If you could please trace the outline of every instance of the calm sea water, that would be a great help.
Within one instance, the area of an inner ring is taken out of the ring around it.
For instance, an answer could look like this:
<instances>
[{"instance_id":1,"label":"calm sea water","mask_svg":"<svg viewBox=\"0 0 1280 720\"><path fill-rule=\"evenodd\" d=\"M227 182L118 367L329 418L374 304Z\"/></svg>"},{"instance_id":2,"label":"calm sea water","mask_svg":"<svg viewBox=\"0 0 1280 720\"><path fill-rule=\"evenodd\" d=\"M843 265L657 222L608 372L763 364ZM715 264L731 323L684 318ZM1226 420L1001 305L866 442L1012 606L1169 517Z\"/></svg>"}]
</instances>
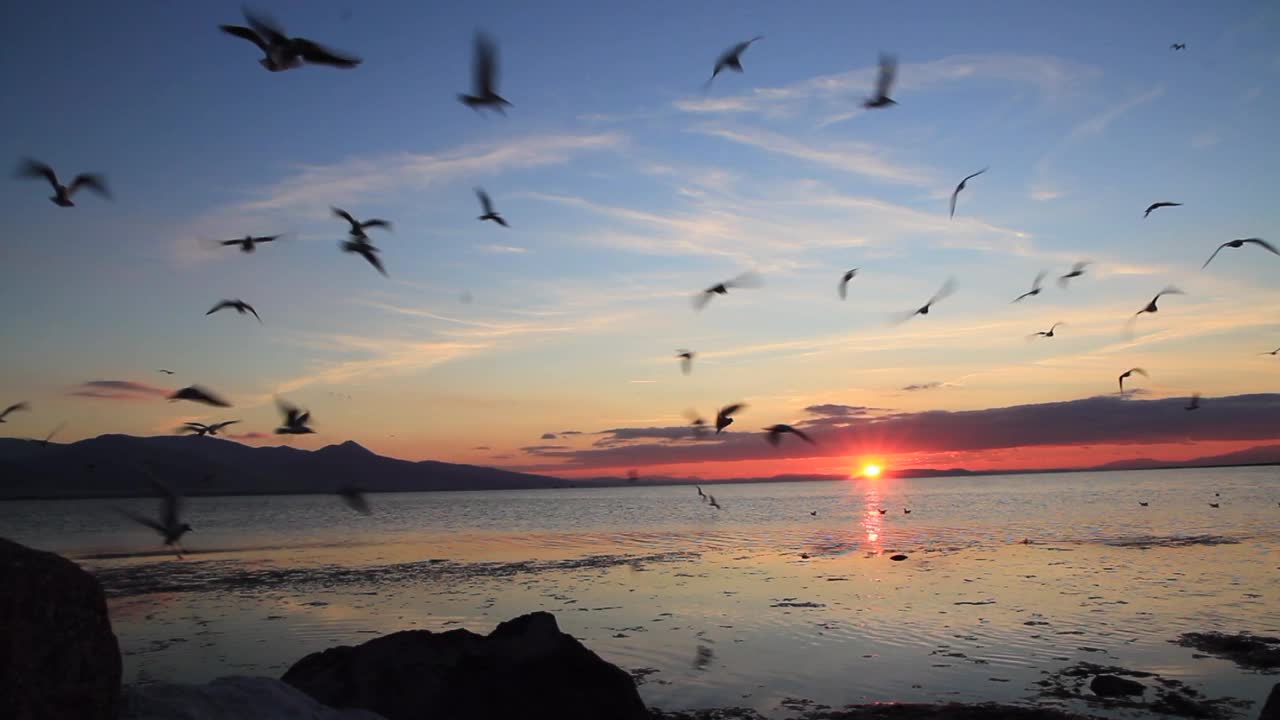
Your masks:
<instances>
[{"instance_id":1,"label":"calm sea water","mask_svg":"<svg viewBox=\"0 0 1280 720\"><path fill-rule=\"evenodd\" d=\"M1169 642L1185 631L1280 633L1280 471L1275 467L910 480L704 486L724 507L719 511L700 503L692 486L371 495L372 516L361 516L330 496L193 498L186 507L192 526L183 561L158 548L155 536L117 515L113 506L154 513L154 501L40 501L0 503L0 535L75 559L102 579L125 657L126 681L202 681L228 674L279 674L307 653L407 628L489 630L500 621L538 608L554 612L562 626L606 659L642 676L645 701L665 709L743 706L781 715L799 698L832 705L881 700L1032 700L1044 675L1081 660L1154 672L1189 683L1208 694L1261 702L1277 677L1253 673Z\"/></svg>"}]
</instances>

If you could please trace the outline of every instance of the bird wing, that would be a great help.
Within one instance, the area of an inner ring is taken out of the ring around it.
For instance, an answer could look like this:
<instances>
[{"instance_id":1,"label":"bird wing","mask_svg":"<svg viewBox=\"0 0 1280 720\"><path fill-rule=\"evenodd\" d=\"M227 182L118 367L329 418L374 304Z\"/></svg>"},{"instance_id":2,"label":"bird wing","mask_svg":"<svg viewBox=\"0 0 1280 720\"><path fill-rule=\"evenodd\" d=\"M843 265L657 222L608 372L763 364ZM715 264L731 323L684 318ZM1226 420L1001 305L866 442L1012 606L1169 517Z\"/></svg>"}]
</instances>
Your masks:
<instances>
[{"instance_id":1,"label":"bird wing","mask_svg":"<svg viewBox=\"0 0 1280 720\"><path fill-rule=\"evenodd\" d=\"M331 207L333 214L337 217L344 219L351 224L353 229L360 229L360 224L346 211L336 207Z\"/></svg>"},{"instance_id":2,"label":"bird wing","mask_svg":"<svg viewBox=\"0 0 1280 720\"><path fill-rule=\"evenodd\" d=\"M150 528L160 533L165 533L165 527L155 520L133 512L118 507L114 509L122 515L140 524Z\"/></svg>"},{"instance_id":3,"label":"bird wing","mask_svg":"<svg viewBox=\"0 0 1280 720\"><path fill-rule=\"evenodd\" d=\"M1221 250L1228 246L1230 242L1225 242L1217 248L1205 262L1202 266L1202 269L1205 269Z\"/></svg>"},{"instance_id":4,"label":"bird wing","mask_svg":"<svg viewBox=\"0 0 1280 720\"><path fill-rule=\"evenodd\" d=\"M279 410L285 417L285 425L292 425L296 423L300 410L287 401L277 397L276 404Z\"/></svg>"},{"instance_id":5,"label":"bird wing","mask_svg":"<svg viewBox=\"0 0 1280 720\"><path fill-rule=\"evenodd\" d=\"M879 62L879 72L876 89L877 94L881 96L887 96L895 79L897 67L896 59L892 56L885 54L881 54Z\"/></svg>"},{"instance_id":6,"label":"bird wing","mask_svg":"<svg viewBox=\"0 0 1280 720\"><path fill-rule=\"evenodd\" d=\"M223 300L217 304L206 313L207 316L224 308L231 307L235 307L235 302L228 300Z\"/></svg>"},{"instance_id":7,"label":"bird wing","mask_svg":"<svg viewBox=\"0 0 1280 720\"><path fill-rule=\"evenodd\" d=\"M370 245L365 244L360 246L356 251L364 258L381 274L387 276L385 269L379 257L376 255L377 249Z\"/></svg>"},{"instance_id":8,"label":"bird wing","mask_svg":"<svg viewBox=\"0 0 1280 720\"><path fill-rule=\"evenodd\" d=\"M243 13L246 20L254 31L264 40L271 45L284 45L289 43L289 39L284 33L282 28L274 18L267 14L253 13L244 8Z\"/></svg>"},{"instance_id":9,"label":"bird wing","mask_svg":"<svg viewBox=\"0 0 1280 720\"><path fill-rule=\"evenodd\" d=\"M477 95L483 97L494 93L497 79L497 49L492 39L486 33L477 33L474 42L475 46L473 64L473 83Z\"/></svg>"},{"instance_id":10,"label":"bird wing","mask_svg":"<svg viewBox=\"0 0 1280 720\"><path fill-rule=\"evenodd\" d=\"M222 31L231 35L242 38L251 42L258 46L265 54L268 50L268 45L255 31L250 28L225 24L219 26Z\"/></svg>"},{"instance_id":11,"label":"bird wing","mask_svg":"<svg viewBox=\"0 0 1280 720\"><path fill-rule=\"evenodd\" d=\"M1148 372L1141 368L1132 368L1129 372L1133 373L1137 373L1145 377L1149 377Z\"/></svg>"},{"instance_id":12,"label":"bird wing","mask_svg":"<svg viewBox=\"0 0 1280 720\"><path fill-rule=\"evenodd\" d=\"M230 421L223 421L215 424L212 427L213 430L219 430L233 424L236 424L240 422L239 420L234 420Z\"/></svg>"},{"instance_id":13,"label":"bird wing","mask_svg":"<svg viewBox=\"0 0 1280 720\"><path fill-rule=\"evenodd\" d=\"M68 187L68 195L73 194L79 187L86 187L96 192L105 197L110 197L110 193L106 186L105 181L101 175L87 173L83 173L76 176L72 182Z\"/></svg>"},{"instance_id":14,"label":"bird wing","mask_svg":"<svg viewBox=\"0 0 1280 720\"><path fill-rule=\"evenodd\" d=\"M476 188L475 193L481 204L484 214L493 214L494 212L490 196L482 188Z\"/></svg>"},{"instance_id":15,"label":"bird wing","mask_svg":"<svg viewBox=\"0 0 1280 720\"><path fill-rule=\"evenodd\" d=\"M813 438L801 430L794 428L790 428L790 432L791 432L801 439L810 444L816 446L816 442L812 439Z\"/></svg>"},{"instance_id":16,"label":"bird wing","mask_svg":"<svg viewBox=\"0 0 1280 720\"><path fill-rule=\"evenodd\" d=\"M763 284L759 275L752 271L747 271L724 283L724 287L757 288Z\"/></svg>"},{"instance_id":17,"label":"bird wing","mask_svg":"<svg viewBox=\"0 0 1280 720\"><path fill-rule=\"evenodd\" d=\"M1040 289L1043 281L1047 274L1047 271L1041 271L1036 277L1033 283L1033 289Z\"/></svg>"},{"instance_id":18,"label":"bird wing","mask_svg":"<svg viewBox=\"0 0 1280 720\"><path fill-rule=\"evenodd\" d=\"M304 60L310 63L326 65L345 69L354 68L362 62L360 58L354 56L342 54L311 41L301 38L297 38L292 41L292 46Z\"/></svg>"},{"instance_id":19,"label":"bird wing","mask_svg":"<svg viewBox=\"0 0 1280 720\"><path fill-rule=\"evenodd\" d=\"M740 411L746 407L745 403L736 403L724 407L719 411L718 416L727 417L732 415L735 413Z\"/></svg>"},{"instance_id":20,"label":"bird wing","mask_svg":"<svg viewBox=\"0 0 1280 720\"><path fill-rule=\"evenodd\" d=\"M847 298L847 285L849 281L849 275L843 276L838 285L838 293L841 299L843 300Z\"/></svg>"},{"instance_id":21,"label":"bird wing","mask_svg":"<svg viewBox=\"0 0 1280 720\"><path fill-rule=\"evenodd\" d=\"M251 240L254 243L260 243L271 242L281 237L281 235L272 236L252 237Z\"/></svg>"},{"instance_id":22,"label":"bird wing","mask_svg":"<svg viewBox=\"0 0 1280 720\"><path fill-rule=\"evenodd\" d=\"M1258 245L1275 254L1280 255L1280 252L1272 245L1266 241L1260 238L1246 238L1241 242Z\"/></svg>"},{"instance_id":23,"label":"bird wing","mask_svg":"<svg viewBox=\"0 0 1280 720\"><path fill-rule=\"evenodd\" d=\"M257 320L261 323L261 319L254 307L247 303L240 303L244 308L254 315Z\"/></svg>"},{"instance_id":24,"label":"bird wing","mask_svg":"<svg viewBox=\"0 0 1280 720\"><path fill-rule=\"evenodd\" d=\"M944 299L953 293L955 289L955 285L954 278L949 278L935 295L931 299L929 302L930 305Z\"/></svg>"},{"instance_id":25,"label":"bird wing","mask_svg":"<svg viewBox=\"0 0 1280 720\"><path fill-rule=\"evenodd\" d=\"M48 165L31 159L26 159L20 167L18 173L19 177L43 177L56 189L58 185L56 174L52 168Z\"/></svg>"},{"instance_id":26,"label":"bird wing","mask_svg":"<svg viewBox=\"0 0 1280 720\"><path fill-rule=\"evenodd\" d=\"M241 245L245 244L243 240L225 240L218 243L222 246Z\"/></svg>"},{"instance_id":27,"label":"bird wing","mask_svg":"<svg viewBox=\"0 0 1280 720\"><path fill-rule=\"evenodd\" d=\"M20 410L29 410L29 404L25 402L19 402L9 406L2 412L0 412L0 419L2 419L12 412Z\"/></svg>"},{"instance_id":28,"label":"bird wing","mask_svg":"<svg viewBox=\"0 0 1280 720\"><path fill-rule=\"evenodd\" d=\"M983 168L983 169L968 176L962 181L962 185L969 180L981 175L985 173L989 168Z\"/></svg>"},{"instance_id":29,"label":"bird wing","mask_svg":"<svg viewBox=\"0 0 1280 720\"><path fill-rule=\"evenodd\" d=\"M960 183L953 192L950 198L950 217L953 219L956 207L958 195L964 183Z\"/></svg>"},{"instance_id":30,"label":"bird wing","mask_svg":"<svg viewBox=\"0 0 1280 720\"><path fill-rule=\"evenodd\" d=\"M358 224L362 228L371 228L376 227L391 230L391 224L389 221L381 219L371 219Z\"/></svg>"},{"instance_id":31,"label":"bird wing","mask_svg":"<svg viewBox=\"0 0 1280 720\"><path fill-rule=\"evenodd\" d=\"M704 308L710 300L713 294L711 291L703 291L698 293L692 298L692 302L695 309L700 310Z\"/></svg>"},{"instance_id":32,"label":"bird wing","mask_svg":"<svg viewBox=\"0 0 1280 720\"><path fill-rule=\"evenodd\" d=\"M1163 290L1156 296L1157 298L1163 295L1168 294L1185 294L1185 292L1175 286L1168 286Z\"/></svg>"}]
</instances>

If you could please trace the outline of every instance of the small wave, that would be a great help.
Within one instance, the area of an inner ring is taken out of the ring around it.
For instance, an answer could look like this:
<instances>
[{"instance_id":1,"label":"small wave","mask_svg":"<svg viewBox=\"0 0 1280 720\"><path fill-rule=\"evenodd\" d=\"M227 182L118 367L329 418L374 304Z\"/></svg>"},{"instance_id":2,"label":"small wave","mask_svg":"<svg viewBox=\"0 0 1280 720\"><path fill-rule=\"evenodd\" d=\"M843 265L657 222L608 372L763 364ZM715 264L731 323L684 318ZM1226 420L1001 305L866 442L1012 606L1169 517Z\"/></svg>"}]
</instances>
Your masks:
<instances>
[{"instance_id":1,"label":"small wave","mask_svg":"<svg viewBox=\"0 0 1280 720\"><path fill-rule=\"evenodd\" d=\"M1118 538L1103 540L1103 544L1114 547L1121 547L1145 549L1155 547L1167 547L1171 548L1197 546L1231 545L1240 543L1240 539L1216 535L1203 534L1205 535L1175 536L1142 536Z\"/></svg>"}]
</instances>

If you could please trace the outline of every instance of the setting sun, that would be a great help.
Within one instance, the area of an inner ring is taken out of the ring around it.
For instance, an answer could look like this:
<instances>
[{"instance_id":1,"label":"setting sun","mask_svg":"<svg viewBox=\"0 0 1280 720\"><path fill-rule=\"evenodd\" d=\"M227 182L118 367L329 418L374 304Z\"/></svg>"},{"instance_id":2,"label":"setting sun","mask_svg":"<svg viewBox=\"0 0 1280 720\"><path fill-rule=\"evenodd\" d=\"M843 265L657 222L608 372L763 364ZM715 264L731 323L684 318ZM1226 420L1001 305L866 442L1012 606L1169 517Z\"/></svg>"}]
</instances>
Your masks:
<instances>
[{"instance_id":1,"label":"setting sun","mask_svg":"<svg viewBox=\"0 0 1280 720\"><path fill-rule=\"evenodd\" d=\"M863 467L862 473L864 477L871 478L875 478L879 476L881 472L880 466L875 464L868 464Z\"/></svg>"}]
</instances>

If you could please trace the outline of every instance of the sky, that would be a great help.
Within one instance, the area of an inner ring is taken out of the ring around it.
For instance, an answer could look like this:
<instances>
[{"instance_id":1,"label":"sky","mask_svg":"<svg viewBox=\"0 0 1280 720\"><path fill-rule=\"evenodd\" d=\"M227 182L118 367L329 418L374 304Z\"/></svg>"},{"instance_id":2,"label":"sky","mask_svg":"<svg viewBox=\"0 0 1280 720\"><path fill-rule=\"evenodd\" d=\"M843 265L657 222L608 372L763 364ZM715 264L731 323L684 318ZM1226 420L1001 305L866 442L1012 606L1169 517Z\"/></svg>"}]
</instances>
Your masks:
<instances>
[{"instance_id":1,"label":"sky","mask_svg":"<svg viewBox=\"0 0 1280 720\"><path fill-rule=\"evenodd\" d=\"M12 178L0 182L6 237L0 245L0 407L23 399L33 410L9 415L2 434L71 441L104 433L169 434L185 421L241 420L228 431L244 442L313 448L350 439L390 456L472 463L573 476L637 471L703 477L857 471L863 465L993 468L1072 467L1137 456L1179 459L1237 450L1280 438L1280 354L1280 272L1280 259L1255 246L1223 251L1206 270L1200 265L1222 241L1252 236L1280 241L1274 118L1280 115L1280 10L1274 3L762 2L261 2L287 31L363 58L360 67L264 71L253 46L216 29L241 20L239 4L76 1L0 8L6 26L23 28L0 47L0 159L40 158L66 179L86 170L105 174L113 199L81 193L74 208L55 207L43 182ZM513 103L506 116L471 111L455 98L469 89L472 35L482 28L499 44L499 92ZM390 278L337 247L347 230L329 206L393 222L391 232L372 231ZM881 51L899 58L896 107L863 111ZM276 437L275 395L312 410L317 435ZM748 406L722 436L695 440L686 413L708 418L735 401ZM750 270L763 285L715 297L699 312L690 301L699 290ZM231 409L164 400L165 393L194 382L228 398ZM717 54L757 34L739 73L725 72L704 88ZM210 242L250 234L288 234L250 256ZM760 429L779 422L799 426L818 442L767 444ZM478 221L477 186L486 188L511 228ZM951 277L958 289L925 316L894 322L930 298ZM222 298L249 301L263 317L204 313ZM1127 326L1132 315L1169 284L1184 290ZM1131 366L1148 370L1121 399L1115 378ZM1094 263L1064 290L1052 280L1085 259ZM947 202L959 179L989 166L961 192L954 220ZM1042 293L1013 304L1041 270L1050 272ZM674 351L696 350L692 374L682 375ZM836 292L842 272L859 267L843 302ZM1206 397L1198 413L1181 411L1193 391ZM1060 321L1054 338L1026 339ZM1183 202L1142 217L1155 201Z\"/></svg>"}]
</instances>

